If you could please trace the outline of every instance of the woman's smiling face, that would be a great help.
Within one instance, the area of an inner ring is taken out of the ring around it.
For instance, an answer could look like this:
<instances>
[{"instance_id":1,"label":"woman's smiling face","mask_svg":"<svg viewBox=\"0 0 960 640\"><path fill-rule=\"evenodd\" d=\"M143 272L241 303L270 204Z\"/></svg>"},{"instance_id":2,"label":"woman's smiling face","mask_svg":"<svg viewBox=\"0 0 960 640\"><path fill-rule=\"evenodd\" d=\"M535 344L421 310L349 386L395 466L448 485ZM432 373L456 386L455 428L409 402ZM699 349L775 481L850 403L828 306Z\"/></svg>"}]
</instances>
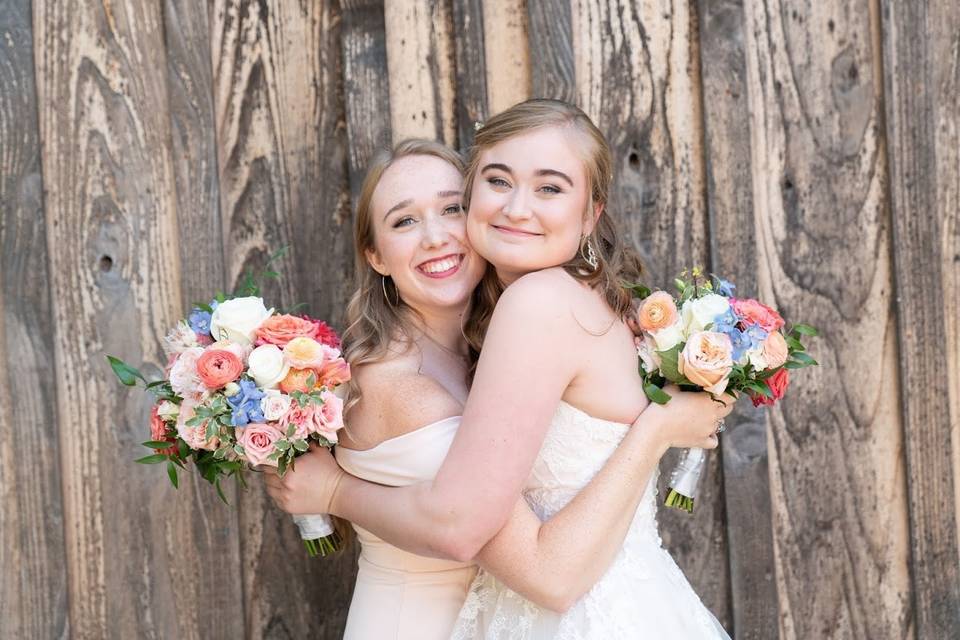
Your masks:
<instances>
[{"instance_id":1,"label":"woman's smiling face","mask_svg":"<svg viewBox=\"0 0 960 640\"><path fill-rule=\"evenodd\" d=\"M382 275L391 277L404 302L415 309L425 311L434 308L464 307L483 273L486 263L474 252L466 238L465 217L461 204L463 178L455 167L438 157L426 155L414 155L402 157L385 170L370 199L375 250L367 252L366 258L373 268Z\"/></svg>"},{"instance_id":2,"label":"woman's smiling face","mask_svg":"<svg viewBox=\"0 0 960 640\"><path fill-rule=\"evenodd\" d=\"M470 199L470 208L467 224L469 239L475 250L495 267L500 278L507 284L526 273L566 263L577 253L582 236L592 231L596 216L587 214L590 192L584 163L575 145L580 141L580 134L572 128L547 126L509 138L483 151L480 156Z\"/></svg>"}]
</instances>

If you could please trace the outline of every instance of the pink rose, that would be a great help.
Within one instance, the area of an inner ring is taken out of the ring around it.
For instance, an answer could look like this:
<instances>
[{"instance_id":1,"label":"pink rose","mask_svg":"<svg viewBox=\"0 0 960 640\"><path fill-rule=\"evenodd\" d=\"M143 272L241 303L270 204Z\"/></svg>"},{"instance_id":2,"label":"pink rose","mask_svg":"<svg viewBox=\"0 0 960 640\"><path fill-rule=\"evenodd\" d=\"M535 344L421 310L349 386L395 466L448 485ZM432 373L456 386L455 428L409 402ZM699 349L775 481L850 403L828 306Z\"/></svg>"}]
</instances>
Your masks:
<instances>
[{"instance_id":1,"label":"pink rose","mask_svg":"<svg viewBox=\"0 0 960 640\"><path fill-rule=\"evenodd\" d=\"M295 429L292 439L305 439L312 433L316 432L320 424L318 414L317 407L311 403L302 408L296 401L292 401L288 410L279 420L279 427L284 435L287 431L289 426L293 425Z\"/></svg>"},{"instance_id":2,"label":"pink rose","mask_svg":"<svg viewBox=\"0 0 960 640\"><path fill-rule=\"evenodd\" d=\"M276 460L267 459L274 451L274 444L285 436L282 430L276 425L268 423L253 423L243 427L236 427L237 441L244 449L246 461L255 466L262 464L276 467L278 464Z\"/></svg>"},{"instance_id":3,"label":"pink rose","mask_svg":"<svg viewBox=\"0 0 960 640\"><path fill-rule=\"evenodd\" d=\"M774 331L769 334L763 344L763 357L767 364L767 369L774 369L780 367L787 361L788 355L788 346L782 334L778 331Z\"/></svg>"},{"instance_id":4,"label":"pink rose","mask_svg":"<svg viewBox=\"0 0 960 640\"><path fill-rule=\"evenodd\" d=\"M337 431L344 426L343 419L343 400L328 390L321 393L323 404L319 409L318 413L320 425L316 432L330 443L338 443Z\"/></svg>"},{"instance_id":5,"label":"pink rose","mask_svg":"<svg viewBox=\"0 0 960 640\"><path fill-rule=\"evenodd\" d=\"M732 356L732 344L728 335L716 332L701 331L692 333L680 354L678 361L678 371L692 383L715 395L720 395L726 388L733 365Z\"/></svg>"},{"instance_id":6,"label":"pink rose","mask_svg":"<svg viewBox=\"0 0 960 640\"><path fill-rule=\"evenodd\" d=\"M316 323L304 318L285 314L272 316L261 324L256 333L256 345L272 344L282 349L294 338L303 337L317 340L319 329Z\"/></svg>"},{"instance_id":7,"label":"pink rose","mask_svg":"<svg viewBox=\"0 0 960 640\"><path fill-rule=\"evenodd\" d=\"M189 399L185 398L181 404L177 420L177 430L178 434L187 444L191 448L196 450L200 449L212 451L216 449L219 445L219 440L216 435L208 440L206 437L207 421L195 426L188 425L187 422L195 416L195 408L197 403Z\"/></svg>"},{"instance_id":8,"label":"pink rose","mask_svg":"<svg viewBox=\"0 0 960 640\"><path fill-rule=\"evenodd\" d=\"M758 325L767 332L773 332L778 330L784 326L784 320L775 310L753 299L740 299L730 298L729 302L738 318L748 325Z\"/></svg>"}]
</instances>

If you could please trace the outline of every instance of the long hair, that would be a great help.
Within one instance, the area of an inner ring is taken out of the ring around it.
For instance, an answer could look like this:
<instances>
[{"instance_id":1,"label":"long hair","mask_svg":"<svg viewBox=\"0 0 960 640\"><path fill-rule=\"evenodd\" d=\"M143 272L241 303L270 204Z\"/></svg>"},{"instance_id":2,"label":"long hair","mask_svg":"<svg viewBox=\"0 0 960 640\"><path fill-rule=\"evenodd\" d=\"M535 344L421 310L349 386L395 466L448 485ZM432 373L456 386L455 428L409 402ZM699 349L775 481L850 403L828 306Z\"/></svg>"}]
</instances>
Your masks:
<instances>
[{"instance_id":1,"label":"long hair","mask_svg":"<svg viewBox=\"0 0 960 640\"><path fill-rule=\"evenodd\" d=\"M464 206L469 210L471 192L479 169L480 156L486 150L508 139L545 127L567 128L579 136L581 144L576 146L586 169L590 197L585 216L593 216L596 204L602 206L602 212L593 230L581 243L581 250L562 266L571 276L598 291L617 316L624 318L631 307L631 295L622 283L638 280L643 269L637 252L625 244L613 216L607 206L612 180L613 161L610 147L602 133L582 110L572 104L550 99L532 99L512 106L484 123L476 134L467 165L464 188ZM472 375L496 303L504 289L492 265L488 265L487 270L474 295L464 332L470 346ZM586 260L586 243L590 243L598 259L595 269Z\"/></svg>"},{"instance_id":2,"label":"long hair","mask_svg":"<svg viewBox=\"0 0 960 640\"><path fill-rule=\"evenodd\" d=\"M343 355L352 367L383 360L388 354L391 343L399 339L411 340L412 328L410 321L414 312L404 302L390 277L382 276L373 269L366 257L367 252L375 250L374 226L372 220L371 202L375 190L386 170L401 158L412 156L432 156L445 161L462 173L464 169L463 160L457 152L437 142L420 139L405 139L389 150L384 150L376 154L369 164L357 203L354 225L355 274L356 289L347 306L347 327L342 336ZM348 383L348 393L344 410L345 414L360 401L362 392L357 383L352 380Z\"/></svg>"}]
</instances>

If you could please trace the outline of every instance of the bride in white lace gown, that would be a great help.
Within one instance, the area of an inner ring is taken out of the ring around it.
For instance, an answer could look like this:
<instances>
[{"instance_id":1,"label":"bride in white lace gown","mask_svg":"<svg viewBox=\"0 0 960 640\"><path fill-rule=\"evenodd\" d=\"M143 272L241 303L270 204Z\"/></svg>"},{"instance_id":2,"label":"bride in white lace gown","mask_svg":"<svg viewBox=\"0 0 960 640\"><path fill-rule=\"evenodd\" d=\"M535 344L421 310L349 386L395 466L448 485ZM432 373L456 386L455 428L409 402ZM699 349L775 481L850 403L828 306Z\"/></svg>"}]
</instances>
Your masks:
<instances>
[{"instance_id":1,"label":"bride in white lace gown","mask_svg":"<svg viewBox=\"0 0 960 640\"><path fill-rule=\"evenodd\" d=\"M723 628L702 603L669 553L662 547L656 520L656 473L649 482L620 551L603 577L563 614L537 606L502 583L491 573L481 570L472 585L453 632L452 640L588 640L621 640L644 638L660 640L685 640L693 638L729 638ZM629 426L595 418L566 403L560 403L524 491L524 498L542 520L547 520L563 508L592 478L619 444Z\"/></svg>"}]
</instances>

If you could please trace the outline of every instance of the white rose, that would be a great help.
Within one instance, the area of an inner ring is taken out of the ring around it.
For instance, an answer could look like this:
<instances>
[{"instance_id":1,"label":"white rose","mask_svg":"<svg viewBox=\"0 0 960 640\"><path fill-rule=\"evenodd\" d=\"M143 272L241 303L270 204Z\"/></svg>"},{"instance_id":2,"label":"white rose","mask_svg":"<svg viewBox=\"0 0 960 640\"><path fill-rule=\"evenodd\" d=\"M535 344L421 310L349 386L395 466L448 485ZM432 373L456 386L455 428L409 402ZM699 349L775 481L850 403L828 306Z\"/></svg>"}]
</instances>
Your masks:
<instances>
[{"instance_id":1,"label":"white rose","mask_svg":"<svg viewBox=\"0 0 960 640\"><path fill-rule=\"evenodd\" d=\"M258 386L264 389L276 388L289 372L290 366L286 363L281 349L275 345L268 345L257 346L251 353L248 360L248 373L254 380Z\"/></svg>"},{"instance_id":2,"label":"white rose","mask_svg":"<svg viewBox=\"0 0 960 640\"><path fill-rule=\"evenodd\" d=\"M635 341L638 355L643 363L646 373L652 373L658 371L662 360L656 350L656 346L653 340L648 334L641 338L636 338Z\"/></svg>"},{"instance_id":3,"label":"white rose","mask_svg":"<svg viewBox=\"0 0 960 640\"><path fill-rule=\"evenodd\" d=\"M261 298L252 296L231 299L220 303L213 312L210 325L212 337L216 340L222 340L226 339L244 345L252 343L254 337L259 326L273 313L273 309L267 310Z\"/></svg>"},{"instance_id":4,"label":"white rose","mask_svg":"<svg viewBox=\"0 0 960 640\"><path fill-rule=\"evenodd\" d=\"M276 390L265 390L265 394L261 401L261 407L265 420L270 421L278 421L289 411L292 401L290 396L283 394Z\"/></svg>"},{"instance_id":5,"label":"white rose","mask_svg":"<svg viewBox=\"0 0 960 640\"><path fill-rule=\"evenodd\" d=\"M689 300L682 305L681 315L685 331L688 336L696 332L706 330L707 325L714 323L717 316L725 313L730 307L728 299L717 294L708 294L700 298Z\"/></svg>"},{"instance_id":6,"label":"white rose","mask_svg":"<svg viewBox=\"0 0 960 640\"><path fill-rule=\"evenodd\" d=\"M683 323L678 319L675 323L669 326L651 333L651 335L656 345L656 349L661 352L669 350L684 340Z\"/></svg>"},{"instance_id":7,"label":"white rose","mask_svg":"<svg viewBox=\"0 0 960 640\"><path fill-rule=\"evenodd\" d=\"M759 346L746 352L745 356L740 359L750 363L756 371L761 371L768 368L768 364L764 354L763 344L761 343Z\"/></svg>"},{"instance_id":8,"label":"white rose","mask_svg":"<svg viewBox=\"0 0 960 640\"><path fill-rule=\"evenodd\" d=\"M167 401L162 401L158 407L158 416L165 421L171 421L175 420L179 412L179 406L173 402Z\"/></svg>"}]
</instances>

